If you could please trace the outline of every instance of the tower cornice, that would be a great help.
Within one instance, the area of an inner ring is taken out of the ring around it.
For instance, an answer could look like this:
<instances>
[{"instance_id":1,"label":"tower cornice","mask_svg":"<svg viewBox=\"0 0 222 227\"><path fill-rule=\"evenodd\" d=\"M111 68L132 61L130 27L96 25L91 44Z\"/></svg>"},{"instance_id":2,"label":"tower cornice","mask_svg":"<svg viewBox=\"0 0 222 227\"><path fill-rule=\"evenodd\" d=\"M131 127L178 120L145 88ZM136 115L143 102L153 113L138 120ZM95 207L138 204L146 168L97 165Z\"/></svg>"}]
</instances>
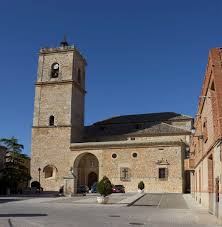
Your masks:
<instances>
[{"instance_id":1,"label":"tower cornice","mask_svg":"<svg viewBox=\"0 0 222 227\"><path fill-rule=\"evenodd\" d=\"M43 55L63 53L70 52L76 53L83 61L86 66L87 64L86 60L77 48L73 45L71 46L58 47L54 48L41 48L39 51L39 56Z\"/></svg>"},{"instance_id":2,"label":"tower cornice","mask_svg":"<svg viewBox=\"0 0 222 227\"><path fill-rule=\"evenodd\" d=\"M62 80L58 81L53 81L37 82L34 84L37 86L44 86L42 85L47 86L59 85L66 84L74 84L81 92L85 94L87 93L86 90L81 87L76 81L72 80Z\"/></svg>"}]
</instances>

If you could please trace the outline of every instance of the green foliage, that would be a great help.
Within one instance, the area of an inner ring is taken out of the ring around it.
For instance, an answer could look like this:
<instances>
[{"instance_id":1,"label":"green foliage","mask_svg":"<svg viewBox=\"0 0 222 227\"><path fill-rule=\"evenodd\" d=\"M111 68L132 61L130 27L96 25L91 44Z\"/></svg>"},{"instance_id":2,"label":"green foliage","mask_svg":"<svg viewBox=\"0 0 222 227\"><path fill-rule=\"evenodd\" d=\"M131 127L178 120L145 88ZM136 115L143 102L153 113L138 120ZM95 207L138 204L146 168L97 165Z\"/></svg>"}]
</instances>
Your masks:
<instances>
[{"instance_id":1,"label":"green foliage","mask_svg":"<svg viewBox=\"0 0 222 227\"><path fill-rule=\"evenodd\" d=\"M0 184L1 184L8 187L12 187L16 188L19 183L26 182L30 180L31 180L31 178L29 174L25 171L24 172L24 168L15 168L14 166L12 167L5 167L4 169L0 170L0 175L1 173L0 180Z\"/></svg>"},{"instance_id":2,"label":"green foliage","mask_svg":"<svg viewBox=\"0 0 222 227\"><path fill-rule=\"evenodd\" d=\"M138 184L138 188L141 190L143 190L145 187L145 185L143 181L140 181Z\"/></svg>"},{"instance_id":3,"label":"green foliage","mask_svg":"<svg viewBox=\"0 0 222 227\"><path fill-rule=\"evenodd\" d=\"M10 138L4 138L0 139L0 145L4 146L6 147L8 152L19 153L21 154L23 149L24 149L24 146L23 145L18 143L18 140L14 137Z\"/></svg>"},{"instance_id":4,"label":"green foliage","mask_svg":"<svg viewBox=\"0 0 222 227\"><path fill-rule=\"evenodd\" d=\"M28 158L25 154L21 154L24 147L22 144L19 144L17 139L13 137L11 138L4 138L0 139L0 145L5 147L7 152L6 155L5 159L4 168L0 170L0 185L3 187L8 187L16 191L18 185L21 183L29 181L31 178L27 168L24 165L24 159Z\"/></svg>"},{"instance_id":5,"label":"green foliage","mask_svg":"<svg viewBox=\"0 0 222 227\"><path fill-rule=\"evenodd\" d=\"M108 177L104 176L101 180L97 185L97 190L101 195L105 197L106 196L110 195L112 192L112 185Z\"/></svg>"}]
</instances>

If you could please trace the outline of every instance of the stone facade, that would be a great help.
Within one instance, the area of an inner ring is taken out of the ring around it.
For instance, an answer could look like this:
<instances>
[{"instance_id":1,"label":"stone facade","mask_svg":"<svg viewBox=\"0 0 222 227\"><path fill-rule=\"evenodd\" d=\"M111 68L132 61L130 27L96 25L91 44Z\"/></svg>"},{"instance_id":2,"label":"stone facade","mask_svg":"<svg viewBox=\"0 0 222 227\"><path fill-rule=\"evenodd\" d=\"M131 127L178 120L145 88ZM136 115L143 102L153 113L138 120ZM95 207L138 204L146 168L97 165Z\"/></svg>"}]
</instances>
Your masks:
<instances>
[{"instance_id":1,"label":"stone facade","mask_svg":"<svg viewBox=\"0 0 222 227\"><path fill-rule=\"evenodd\" d=\"M170 141L166 142L154 142L155 138L152 142L121 142L117 143L113 142L104 142L76 144L71 144L71 151L74 155L74 168L77 173L78 166L75 165L75 160L80 154L87 153L93 154L97 157L99 164L99 178L102 178L104 175L108 176L113 184L123 184L127 191L137 191L137 186L139 181L143 180L146 186L145 191L150 192L178 192L180 193L184 191L183 170L182 172L185 146L184 143L179 141L175 142ZM159 168L166 168L168 176L166 179L159 179ZM121 179L121 169L123 169L127 168L129 174L128 179ZM114 153L116 157L112 157Z\"/></svg>"},{"instance_id":2,"label":"stone facade","mask_svg":"<svg viewBox=\"0 0 222 227\"><path fill-rule=\"evenodd\" d=\"M192 138L191 147L191 155L190 160L192 163L194 171L192 175L192 193L194 198L205 207L209 209L209 212L214 214L222 219L221 187L221 150L222 128L222 69L221 65L222 53L221 48L215 48L210 50L205 76L199 101L198 111L194 122L195 132Z\"/></svg>"},{"instance_id":3,"label":"stone facade","mask_svg":"<svg viewBox=\"0 0 222 227\"><path fill-rule=\"evenodd\" d=\"M32 133L32 149L31 172L34 181L39 179L39 174L38 170L40 167L40 182L44 190L57 190L65 184L71 190L69 179L73 179L70 174L70 169L73 170L74 182L73 192L76 192L77 186L82 184L90 186L105 175L110 178L113 184L123 184L127 191L137 191L137 186L139 181L143 180L145 184L145 191L150 192L182 192L185 190L184 173L184 162L186 150L189 145L192 118L187 116L170 112L124 116L116 117L99 122L89 126L84 126L85 69L86 63L83 57L74 46L63 45L58 48L41 49L39 54L38 75L36 84L34 114Z\"/></svg>"}]
</instances>

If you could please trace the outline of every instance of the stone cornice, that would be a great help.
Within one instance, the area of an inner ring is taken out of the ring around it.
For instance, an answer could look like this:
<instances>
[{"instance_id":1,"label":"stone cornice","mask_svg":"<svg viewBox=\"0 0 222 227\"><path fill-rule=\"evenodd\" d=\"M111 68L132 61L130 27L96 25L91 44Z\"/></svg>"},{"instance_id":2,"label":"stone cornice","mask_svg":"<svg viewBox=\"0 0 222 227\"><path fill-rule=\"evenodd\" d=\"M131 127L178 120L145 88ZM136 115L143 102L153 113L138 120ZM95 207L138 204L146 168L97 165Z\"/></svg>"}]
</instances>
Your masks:
<instances>
[{"instance_id":1,"label":"stone cornice","mask_svg":"<svg viewBox=\"0 0 222 227\"><path fill-rule=\"evenodd\" d=\"M55 54L53 53L57 54L60 53L73 52L77 53L80 58L85 63L83 64L87 65L87 63L85 59L81 53L79 51L74 45L65 47L49 48L41 48L39 52L39 56L40 55Z\"/></svg>"},{"instance_id":2,"label":"stone cornice","mask_svg":"<svg viewBox=\"0 0 222 227\"><path fill-rule=\"evenodd\" d=\"M71 143L70 150L83 150L81 149L89 150L107 148L112 148L114 149L130 147L150 147L157 146L155 147L162 146L183 146L184 144L184 142L180 141L168 141L164 142L164 141L159 142L141 141L110 141L108 142L94 142L76 143Z\"/></svg>"},{"instance_id":3,"label":"stone cornice","mask_svg":"<svg viewBox=\"0 0 222 227\"><path fill-rule=\"evenodd\" d=\"M62 48L58 47L60 48L41 48L39 52L39 55L43 55L47 54L58 53L73 52L75 51L75 48L74 47L66 48Z\"/></svg>"},{"instance_id":4,"label":"stone cornice","mask_svg":"<svg viewBox=\"0 0 222 227\"><path fill-rule=\"evenodd\" d=\"M59 128L70 127L70 128L73 126L69 125L63 125L49 126L40 125L38 126L32 126L32 128L47 128L54 129Z\"/></svg>"},{"instance_id":5,"label":"stone cornice","mask_svg":"<svg viewBox=\"0 0 222 227\"><path fill-rule=\"evenodd\" d=\"M146 133L146 132L138 134L134 133L129 133L123 134L124 136L129 137L155 137L164 136L162 137L167 136L165 137L170 136L186 136L191 135L191 132L187 131L188 132L174 133L169 133L171 132L167 133Z\"/></svg>"},{"instance_id":6,"label":"stone cornice","mask_svg":"<svg viewBox=\"0 0 222 227\"><path fill-rule=\"evenodd\" d=\"M58 81L52 81L36 82L35 85L38 86L44 86L42 85L47 86L59 85L64 84L73 84L77 87L78 87L81 92L85 94L87 93L86 90L81 87L76 81L72 80L62 80Z\"/></svg>"},{"instance_id":7,"label":"stone cornice","mask_svg":"<svg viewBox=\"0 0 222 227\"><path fill-rule=\"evenodd\" d=\"M169 165L169 163L166 158L164 161L163 157L161 160L157 160L156 163L158 165Z\"/></svg>"}]
</instances>

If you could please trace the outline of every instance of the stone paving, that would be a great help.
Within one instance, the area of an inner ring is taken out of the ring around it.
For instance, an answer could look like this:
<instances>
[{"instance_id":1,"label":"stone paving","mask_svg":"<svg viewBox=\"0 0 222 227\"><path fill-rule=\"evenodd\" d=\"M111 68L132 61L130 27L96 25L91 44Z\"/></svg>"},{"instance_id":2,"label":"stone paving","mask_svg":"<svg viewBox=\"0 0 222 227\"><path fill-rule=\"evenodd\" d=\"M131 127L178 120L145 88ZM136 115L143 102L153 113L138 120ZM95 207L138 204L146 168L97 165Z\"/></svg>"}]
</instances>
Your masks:
<instances>
[{"instance_id":1,"label":"stone paving","mask_svg":"<svg viewBox=\"0 0 222 227\"><path fill-rule=\"evenodd\" d=\"M208 214L207 210L201 207L192 199L190 195L172 194L162 195L150 194L143 197L136 202L137 203L148 201L152 205L138 206L133 205L129 207L124 204L119 204L118 202L115 204L101 205L93 203L78 203L72 202L77 198L35 198L21 201L9 202L0 204L0 226L8 227L24 227L28 226L33 227L64 227L68 226L81 227L116 227L135 226L158 227L216 227L220 226L214 216ZM123 201L124 196L132 197L136 195L113 195L115 198ZM84 201L91 198L86 196L82 199Z\"/></svg>"},{"instance_id":2,"label":"stone paving","mask_svg":"<svg viewBox=\"0 0 222 227\"><path fill-rule=\"evenodd\" d=\"M54 203L58 203L56 202L63 203L67 203L84 204L95 204L97 201L97 196L99 196L99 194L88 194L85 196L76 196L68 198L65 198L57 200L51 201ZM125 194L121 194L115 195L117 194L113 194L109 196L109 200L108 203L110 204L114 204L121 200L125 199L129 196L131 196L132 195Z\"/></svg>"},{"instance_id":3,"label":"stone paving","mask_svg":"<svg viewBox=\"0 0 222 227\"><path fill-rule=\"evenodd\" d=\"M51 201L49 202L54 203L64 203L83 204L97 204L97 196L99 196L99 194L95 194L97 193L93 194L87 194L86 196L80 195L79 195L72 197L64 197L56 199L54 199ZM110 195L109 198L108 204L130 204L136 200L143 196L143 194L133 193L114 193Z\"/></svg>"},{"instance_id":4,"label":"stone paving","mask_svg":"<svg viewBox=\"0 0 222 227\"><path fill-rule=\"evenodd\" d=\"M147 194L133 204L133 206L152 206L160 208L171 209L187 209L188 207L186 202L182 194L178 194L174 193L170 194L157 194L153 193L151 194Z\"/></svg>"}]
</instances>

